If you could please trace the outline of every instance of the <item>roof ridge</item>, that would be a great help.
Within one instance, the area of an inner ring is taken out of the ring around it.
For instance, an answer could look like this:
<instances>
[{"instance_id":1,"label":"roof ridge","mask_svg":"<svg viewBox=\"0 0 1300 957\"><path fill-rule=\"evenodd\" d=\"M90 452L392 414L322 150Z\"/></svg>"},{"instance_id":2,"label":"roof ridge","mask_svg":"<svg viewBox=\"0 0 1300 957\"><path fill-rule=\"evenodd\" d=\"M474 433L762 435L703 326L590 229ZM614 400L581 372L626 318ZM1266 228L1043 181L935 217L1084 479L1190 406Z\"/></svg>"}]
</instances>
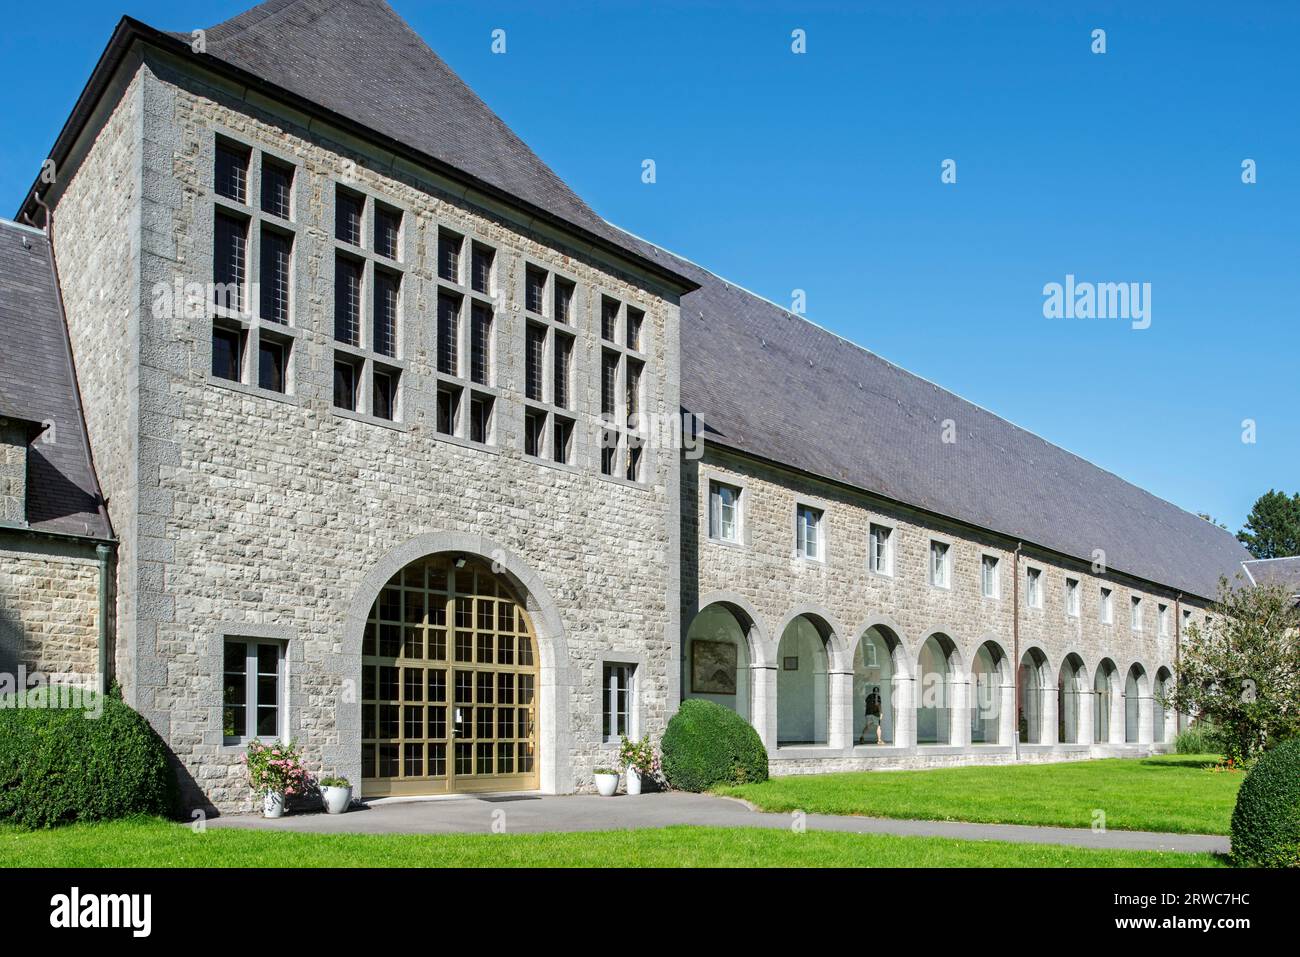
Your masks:
<instances>
[{"instance_id":1,"label":"roof ridge","mask_svg":"<svg viewBox=\"0 0 1300 957\"><path fill-rule=\"evenodd\" d=\"M1293 555L1291 556L1276 556L1269 558L1254 558L1243 560L1243 564L1251 564L1263 562L1280 561L1300 561L1300 555Z\"/></svg>"}]
</instances>

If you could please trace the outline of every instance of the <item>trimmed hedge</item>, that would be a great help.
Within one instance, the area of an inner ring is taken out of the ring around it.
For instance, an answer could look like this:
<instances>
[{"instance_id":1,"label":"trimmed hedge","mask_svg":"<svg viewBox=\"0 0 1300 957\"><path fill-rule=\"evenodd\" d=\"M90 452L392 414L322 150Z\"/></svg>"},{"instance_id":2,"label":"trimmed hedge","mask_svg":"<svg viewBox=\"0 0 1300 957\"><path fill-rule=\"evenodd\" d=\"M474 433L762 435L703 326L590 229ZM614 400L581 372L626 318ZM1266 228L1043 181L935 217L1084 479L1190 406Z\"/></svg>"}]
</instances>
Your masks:
<instances>
[{"instance_id":1,"label":"trimmed hedge","mask_svg":"<svg viewBox=\"0 0 1300 957\"><path fill-rule=\"evenodd\" d=\"M1262 755L1247 775L1239 791L1231 823L1231 845L1233 864L1245 867L1300 867L1300 738L1284 743Z\"/></svg>"},{"instance_id":2,"label":"trimmed hedge","mask_svg":"<svg viewBox=\"0 0 1300 957\"><path fill-rule=\"evenodd\" d=\"M718 704L701 699L687 699L669 722L661 743L663 775L671 787L681 790L699 792L720 784L741 784L765 781L768 777L768 755L757 733L751 725L736 713Z\"/></svg>"},{"instance_id":3,"label":"trimmed hedge","mask_svg":"<svg viewBox=\"0 0 1300 957\"><path fill-rule=\"evenodd\" d=\"M11 694L0 701L0 818L33 829L69 823L106 820L140 814L174 816L178 805L178 785L163 741L143 717L116 697L83 692L80 707L42 708L45 691L27 691L24 708L15 707L17 697Z\"/></svg>"}]
</instances>

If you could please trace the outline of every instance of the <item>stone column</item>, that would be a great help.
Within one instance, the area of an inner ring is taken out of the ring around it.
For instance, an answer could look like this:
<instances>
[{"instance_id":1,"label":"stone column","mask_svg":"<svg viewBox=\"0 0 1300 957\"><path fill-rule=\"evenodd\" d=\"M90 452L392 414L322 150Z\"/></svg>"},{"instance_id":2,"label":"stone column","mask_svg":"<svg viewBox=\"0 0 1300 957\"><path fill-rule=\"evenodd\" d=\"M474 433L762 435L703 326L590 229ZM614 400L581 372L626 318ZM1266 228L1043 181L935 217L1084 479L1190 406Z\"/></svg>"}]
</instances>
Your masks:
<instances>
[{"instance_id":1,"label":"stone column","mask_svg":"<svg viewBox=\"0 0 1300 957\"><path fill-rule=\"evenodd\" d=\"M894 724L893 745L899 747L916 747L915 703L916 699L916 680L910 676L896 676L891 679L891 686Z\"/></svg>"},{"instance_id":2,"label":"stone column","mask_svg":"<svg viewBox=\"0 0 1300 957\"><path fill-rule=\"evenodd\" d=\"M1154 712L1155 702L1153 697L1149 695L1139 696L1138 735L1138 743L1149 746L1154 742Z\"/></svg>"},{"instance_id":3,"label":"stone column","mask_svg":"<svg viewBox=\"0 0 1300 957\"><path fill-rule=\"evenodd\" d=\"M777 743L777 672L774 666L759 664L750 664L750 678L752 698L751 721L769 754L775 751Z\"/></svg>"},{"instance_id":4,"label":"stone column","mask_svg":"<svg viewBox=\"0 0 1300 957\"><path fill-rule=\"evenodd\" d=\"M970 743L970 722L969 679L964 677L956 678L950 676L948 685L949 697L949 744L959 747L968 747Z\"/></svg>"},{"instance_id":5,"label":"stone column","mask_svg":"<svg viewBox=\"0 0 1300 957\"><path fill-rule=\"evenodd\" d=\"M1059 729L1058 690L1053 686L1044 686L1041 690L1042 699L1041 704L1041 728L1040 743L1049 745L1059 743Z\"/></svg>"},{"instance_id":6,"label":"stone column","mask_svg":"<svg viewBox=\"0 0 1300 957\"><path fill-rule=\"evenodd\" d=\"M1124 744L1126 736L1126 724L1125 695L1121 692L1112 691L1110 703L1110 713L1109 744Z\"/></svg>"},{"instance_id":7,"label":"stone column","mask_svg":"<svg viewBox=\"0 0 1300 957\"><path fill-rule=\"evenodd\" d=\"M830 747L846 749L853 745L853 672L831 670L828 675L829 691L829 704L827 742Z\"/></svg>"},{"instance_id":8,"label":"stone column","mask_svg":"<svg viewBox=\"0 0 1300 957\"><path fill-rule=\"evenodd\" d=\"M1094 700L1094 692L1090 690L1080 690L1077 695L1078 703L1078 743L1089 745L1093 744L1095 735L1093 718L1095 705Z\"/></svg>"},{"instance_id":9,"label":"stone column","mask_svg":"<svg viewBox=\"0 0 1300 957\"><path fill-rule=\"evenodd\" d=\"M1000 691L998 745L1014 745L1018 732L1016 688L1014 680L1003 682Z\"/></svg>"}]
</instances>

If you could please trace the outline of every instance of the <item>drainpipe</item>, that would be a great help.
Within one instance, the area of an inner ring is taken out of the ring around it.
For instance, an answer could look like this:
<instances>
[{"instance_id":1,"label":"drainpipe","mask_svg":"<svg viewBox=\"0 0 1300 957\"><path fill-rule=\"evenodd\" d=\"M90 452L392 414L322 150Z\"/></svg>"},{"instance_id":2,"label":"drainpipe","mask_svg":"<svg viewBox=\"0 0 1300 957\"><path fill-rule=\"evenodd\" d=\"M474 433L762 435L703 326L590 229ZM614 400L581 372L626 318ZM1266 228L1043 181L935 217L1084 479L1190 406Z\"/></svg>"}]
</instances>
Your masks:
<instances>
[{"instance_id":1,"label":"drainpipe","mask_svg":"<svg viewBox=\"0 0 1300 957\"><path fill-rule=\"evenodd\" d=\"M109 638L110 618L109 591L111 579L110 568L112 550L108 544L100 544L95 547L99 570L98 605L98 669L99 691L106 694L109 687Z\"/></svg>"},{"instance_id":2,"label":"drainpipe","mask_svg":"<svg viewBox=\"0 0 1300 957\"><path fill-rule=\"evenodd\" d=\"M1182 618L1181 609L1181 599L1182 595L1180 591L1175 598L1175 646L1174 653L1175 673L1174 677L1175 687L1179 679L1180 667L1181 623ZM1182 732L1182 716L1179 710L1175 707L1175 737Z\"/></svg>"},{"instance_id":3,"label":"drainpipe","mask_svg":"<svg viewBox=\"0 0 1300 957\"><path fill-rule=\"evenodd\" d=\"M1013 672L1014 689L1013 712L1013 736L1014 759L1017 763L1020 759L1019 722L1020 688L1020 637L1019 620L1020 616L1019 587L1020 577L1019 573L1021 552L1023 543L1018 540L1013 559Z\"/></svg>"}]
</instances>

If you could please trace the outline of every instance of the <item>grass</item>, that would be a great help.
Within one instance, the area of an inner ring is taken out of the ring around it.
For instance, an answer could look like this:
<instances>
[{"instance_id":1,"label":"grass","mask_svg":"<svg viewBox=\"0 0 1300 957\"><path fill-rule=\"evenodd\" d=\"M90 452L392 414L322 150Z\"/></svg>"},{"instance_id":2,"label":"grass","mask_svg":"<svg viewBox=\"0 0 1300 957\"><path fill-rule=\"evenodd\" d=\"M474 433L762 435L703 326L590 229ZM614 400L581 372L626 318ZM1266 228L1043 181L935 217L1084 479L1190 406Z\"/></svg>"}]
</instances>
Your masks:
<instances>
[{"instance_id":1,"label":"grass","mask_svg":"<svg viewBox=\"0 0 1300 957\"><path fill-rule=\"evenodd\" d=\"M324 834L210 828L197 834L186 825L148 818L30 832L0 825L0 866L23 867L612 867L1097 867L1101 868L1222 867L1226 862L1211 854L1097 850L1057 846L808 831L804 833L756 828L709 828L682 826L646 830L506 835L380 835Z\"/></svg>"},{"instance_id":2,"label":"grass","mask_svg":"<svg viewBox=\"0 0 1300 957\"><path fill-rule=\"evenodd\" d=\"M1105 827L1112 829L1227 835L1242 773L1214 773L1215 755L1163 755L1144 759L1110 759L1051 764L952 768L918 771L860 772L774 778L761 784L719 788L718 793L742 798L767 811L863 815L893 818L1091 827L1095 809L1105 812Z\"/></svg>"}]
</instances>

